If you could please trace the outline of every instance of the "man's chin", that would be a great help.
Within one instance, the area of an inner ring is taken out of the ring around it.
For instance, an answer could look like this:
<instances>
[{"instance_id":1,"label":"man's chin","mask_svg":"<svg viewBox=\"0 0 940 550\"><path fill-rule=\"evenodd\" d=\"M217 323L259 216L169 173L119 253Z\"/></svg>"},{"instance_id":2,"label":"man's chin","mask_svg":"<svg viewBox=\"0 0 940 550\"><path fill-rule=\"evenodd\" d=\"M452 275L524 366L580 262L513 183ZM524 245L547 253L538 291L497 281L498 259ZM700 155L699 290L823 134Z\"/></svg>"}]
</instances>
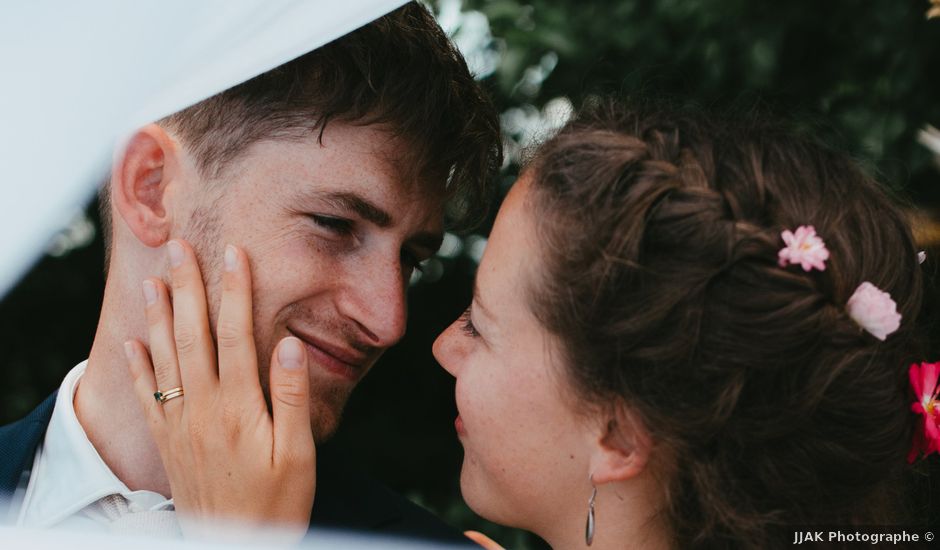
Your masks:
<instances>
[{"instance_id":1,"label":"man's chin","mask_svg":"<svg viewBox=\"0 0 940 550\"><path fill-rule=\"evenodd\" d=\"M336 432L340 423L344 409L349 397L349 392L334 388L330 391L320 392L310 395L310 425L314 438L315 443L319 444L328 441ZM270 395L268 388L263 388L263 391L269 414L273 414Z\"/></svg>"},{"instance_id":2,"label":"man's chin","mask_svg":"<svg viewBox=\"0 0 940 550\"><path fill-rule=\"evenodd\" d=\"M342 418L342 414L349 396L347 392L329 392L325 394L321 393L311 395L310 409L311 413L310 417L311 427L315 442L319 444L329 440L336 432Z\"/></svg>"}]
</instances>

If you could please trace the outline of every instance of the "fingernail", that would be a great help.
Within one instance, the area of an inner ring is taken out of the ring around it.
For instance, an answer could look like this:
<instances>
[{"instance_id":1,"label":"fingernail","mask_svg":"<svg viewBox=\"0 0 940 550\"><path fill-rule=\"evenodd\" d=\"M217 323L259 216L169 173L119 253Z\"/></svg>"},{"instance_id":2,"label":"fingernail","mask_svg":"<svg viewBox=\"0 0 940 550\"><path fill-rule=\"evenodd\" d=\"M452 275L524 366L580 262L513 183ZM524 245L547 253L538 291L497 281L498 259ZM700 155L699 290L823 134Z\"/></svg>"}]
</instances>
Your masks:
<instances>
[{"instance_id":1,"label":"fingernail","mask_svg":"<svg viewBox=\"0 0 940 550\"><path fill-rule=\"evenodd\" d=\"M135 354L135 349L131 341L127 341L123 343L125 355L128 361L133 361Z\"/></svg>"},{"instance_id":2,"label":"fingernail","mask_svg":"<svg viewBox=\"0 0 940 550\"><path fill-rule=\"evenodd\" d=\"M296 338L290 337L282 341L278 349L278 359L281 366L287 369L296 369L300 367L304 352L301 342Z\"/></svg>"},{"instance_id":3,"label":"fingernail","mask_svg":"<svg viewBox=\"0 0 940 550\"><path fill-rule=\"evenodd\" d=\"M157 298L157 294L156 287L152 281L148 280L144 280L142 284L143 292L147 306L154 304Z\"/></svg>"},{"instance_id":4,"label":"fingernail","mask_svg":"<svg viewBox=\"0 0 940 550\"><path fill-rule=\"evenodd\" d=\"M227 245L224 254L224 263L226 271L232 272L236 269L237 259L237 254L235 248L231 245Z\"/></svg>"},{"instance_id":5,"label":"fingernail","mask_svg":"<svg viewBox=\"0 0 940 550\"><path fill-rule=\"evenodd\" d=\"M169 259L171 266L175 268L180 266L182 264L184 257L184 252L182 246L176 241L172 240L167 243L167 248Z\"/></svg>"}]
</instances>

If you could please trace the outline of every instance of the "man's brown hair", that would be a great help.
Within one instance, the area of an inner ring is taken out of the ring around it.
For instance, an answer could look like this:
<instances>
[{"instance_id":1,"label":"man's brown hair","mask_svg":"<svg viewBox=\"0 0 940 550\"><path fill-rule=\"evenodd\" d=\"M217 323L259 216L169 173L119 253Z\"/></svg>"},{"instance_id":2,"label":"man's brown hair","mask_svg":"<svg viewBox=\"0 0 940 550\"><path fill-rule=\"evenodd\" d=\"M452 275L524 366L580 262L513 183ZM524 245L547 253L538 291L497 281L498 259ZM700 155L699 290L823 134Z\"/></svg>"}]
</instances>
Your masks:
<instances>
[{"instance_id":1,"label":"man's brown hair","mask_svg":"<svg viewBox=\"0 0 940 550\"><path fill-rule=\"evenodd\" d=\"M397 162L408 171L405 177L436 181L446 188L449 226L459 229L471 226L483 218L491 196L493 178L501 163L502 153L497 112L488 96L471 75L463 58L423 5L412 2L324 46L161 120L160 124L175 132L195 157L203 177L217 176L226 165L252 144L262 140L301 139L319 132L320 136L331 119L356 124L383 124L406 145L408 157Z\"/></svg>"}]
</instances>

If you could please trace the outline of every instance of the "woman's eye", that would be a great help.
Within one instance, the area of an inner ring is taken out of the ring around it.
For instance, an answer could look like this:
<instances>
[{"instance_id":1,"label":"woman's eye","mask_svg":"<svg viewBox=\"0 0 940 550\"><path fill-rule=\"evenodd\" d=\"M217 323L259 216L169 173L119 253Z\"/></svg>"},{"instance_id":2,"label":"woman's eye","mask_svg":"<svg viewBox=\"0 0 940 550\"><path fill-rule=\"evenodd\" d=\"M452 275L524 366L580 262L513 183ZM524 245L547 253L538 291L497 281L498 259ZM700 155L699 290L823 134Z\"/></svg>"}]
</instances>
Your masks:
<instances>
[{"instance_id":1,"label":"woman's eye","mask_svg":"<svg viewBox=\"0 0 940 550\"><path fill-rule=\"evenodd\" d=\"M471 306L466 309L460 318L461 328L467 337L475 338L479 336L478 332L473 324L471 317Z\"/></svg>"},{"instance_id":2,"label":"woman's eye","mask_svg":"<svg viewBox=\"0 0 940 550\"><path fill-rule=\"evenodd\" d=\"M352 233L353 225L351 221L346 219L320 215L310 215L310 218L319 226L337 235L346 235Z\"/></svg>"}]
</instances>

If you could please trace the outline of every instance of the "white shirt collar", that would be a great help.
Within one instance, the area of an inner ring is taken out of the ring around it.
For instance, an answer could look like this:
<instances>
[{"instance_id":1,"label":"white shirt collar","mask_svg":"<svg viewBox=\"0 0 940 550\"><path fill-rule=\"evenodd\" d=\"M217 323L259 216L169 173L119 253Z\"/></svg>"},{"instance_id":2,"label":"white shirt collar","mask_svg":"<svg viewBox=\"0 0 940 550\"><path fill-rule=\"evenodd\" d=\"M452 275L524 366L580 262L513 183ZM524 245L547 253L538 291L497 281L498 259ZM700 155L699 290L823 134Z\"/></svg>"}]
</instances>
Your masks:
<instances>
[{"instance_id":1,"label":"white shirt collar","mask_svg":"<svg viewBox=\"0 0 940 550\"><path fill-rule=\"evenodd\" d=\"M47 431L33 466L18 523L27 526L42 528L54 526L79 513L89 505L108 495L119 494L128 499L130 511L172 509L173 501L153 491L132 491L110 470L88 438L75 413L73 402L76 389L87 365L87 360L74 367L62 382Z\"/></svg>"}]
</instances>

